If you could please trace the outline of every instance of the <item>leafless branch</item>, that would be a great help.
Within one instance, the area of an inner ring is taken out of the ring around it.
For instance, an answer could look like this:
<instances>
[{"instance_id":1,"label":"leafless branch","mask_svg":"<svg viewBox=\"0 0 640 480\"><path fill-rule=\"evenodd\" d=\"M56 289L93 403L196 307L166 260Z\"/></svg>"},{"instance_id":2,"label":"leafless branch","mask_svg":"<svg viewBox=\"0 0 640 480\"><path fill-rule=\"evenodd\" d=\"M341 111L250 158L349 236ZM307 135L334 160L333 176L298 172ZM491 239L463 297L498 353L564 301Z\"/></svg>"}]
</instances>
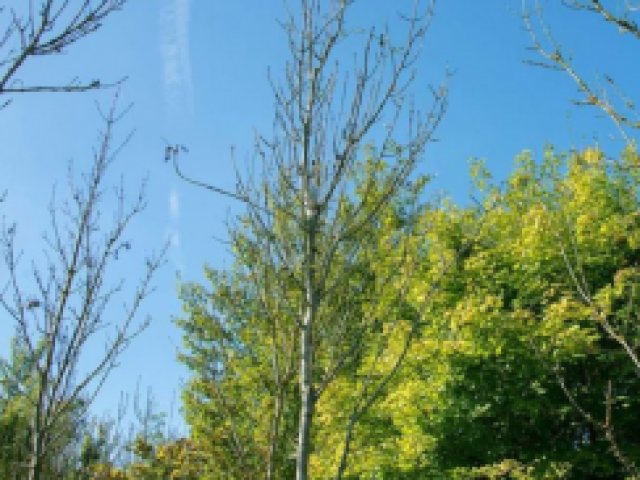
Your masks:
<instances>
[{"instance_id":1,"label":"leafless branch","mask_svg":"<svg viewBox=\"0 0 640 480\"><path fill-rule=\"evenodd\" d=\"M124 307L120 324L116 326L112 337L107 340L102 358L90 368L79 371L82 354L96 334L108 326L107 311L114 297L123 290L123 280L110 287L106 283L108 271L123 250L131 249L131 243L123 237L132 221L146 206L144 184L131 207L126 207L123 187L116 190L117 207L112 226L105 230L100 208L104 195L103 182L115 156L130 137L114 149L113 128L119 116L116 93L114 101L104 119L106 125L91 169L77 186L71 171L69 181L71 198L56 207L55 196L50 206L51 233L44 237L48 250L45 268L33 267L38 294L35 298L26 295L18 276L18 254L15 249L16 227L5 228L2 233L3 254L10 280L0 299L1 304L17 323L19 337L32 354L39 352L35 365L38 386L32 423L32 445L30 454L29 479L38 479L42 458L48 454L47 446L55 436L57 423L77 410L78 401L82 400L81 414L86 412L122 353L149 323L149 318L138 325L133 323L142 303L153 290L151 280L163 263L168 244L156 255L147 257L145 273L133 293L131 304ZM12 300L6 298L6 289L11 289Z\"/></svg>"},{"instance_id":2,"label":"leafless branch","mask_svg":"<svg viewBox=\"0 0 640 480\"><path fill-rule=\"evenodd\" d=\"M28 12L20 12L13 8L0 7L0 18L4 17L5 29L0 38L0 95L21 93L58 92L79 92L116 86L124 82L124 78L114 82L103 83L98 80L83 82L74 79L69 83L61 85L26 85L17 76L20 69L32 58L66 53L71 45L88 35L100 29L106 18L123 7L128 0L81 0L75 3L68 0L39 0L37 6L33 6L33 1L28 2ZM0 109L6 107L12 100L8 99L1 105Z\"/></svg>"},{"instance_id":3,"label":"leafless branch","mask_svg":"<svg viewBox=\"0 0 640 480\"><path fill-rule=\"evenodd\" d=\"M567 55L561 44L555 37L545 19L544 12L539 0L522 0L522 16L525 29L529 35L532 42L531 49L544 58L544 62L534 61L526 61L532 65L547 68L558 71L564 71L576 84L582 95L582 100L574 102L578 105L594 106L602 110L614 123L626 141L631 140L624 128L640 129L640 116L634 104L622 90L614 79L607 75L603 77L607 86L597 88L582 75L575 67L571 56ZM614 25L623 33L630 33L640 40L640 31L637 22L631 17L637 10L630 5L626 5L624 13L618 14L607 8L598 0L563 0L563 4L573 9L597 13L608 23ZM528 3L533 3L533 8L528 8ZM537 26L533 20L537 20Z\"/></svg>"}]
</instances>

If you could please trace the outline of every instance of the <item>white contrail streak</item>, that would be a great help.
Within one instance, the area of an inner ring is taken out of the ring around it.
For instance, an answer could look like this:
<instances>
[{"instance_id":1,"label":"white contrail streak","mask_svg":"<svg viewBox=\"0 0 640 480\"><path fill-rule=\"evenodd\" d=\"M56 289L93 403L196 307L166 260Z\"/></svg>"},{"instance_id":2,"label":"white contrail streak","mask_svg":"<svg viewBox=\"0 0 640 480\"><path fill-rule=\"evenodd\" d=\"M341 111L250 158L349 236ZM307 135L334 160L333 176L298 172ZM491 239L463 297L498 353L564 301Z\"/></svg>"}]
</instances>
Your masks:
<instances>
[{"instance_id":1,"label":"white contrail streak","mask_svg":"<svg viewBox=\"0 0 640 480\"><path fill-rule=\"evenodd\" d=\"M186 108L186 113L190 116L193 112L193 90L189 46L189 28L190 0L171 0L161 10L160 16L161 32L161 48L163 59L163 69L165 97L170 115L174 115Z\"/></svg>"}]
</instances>

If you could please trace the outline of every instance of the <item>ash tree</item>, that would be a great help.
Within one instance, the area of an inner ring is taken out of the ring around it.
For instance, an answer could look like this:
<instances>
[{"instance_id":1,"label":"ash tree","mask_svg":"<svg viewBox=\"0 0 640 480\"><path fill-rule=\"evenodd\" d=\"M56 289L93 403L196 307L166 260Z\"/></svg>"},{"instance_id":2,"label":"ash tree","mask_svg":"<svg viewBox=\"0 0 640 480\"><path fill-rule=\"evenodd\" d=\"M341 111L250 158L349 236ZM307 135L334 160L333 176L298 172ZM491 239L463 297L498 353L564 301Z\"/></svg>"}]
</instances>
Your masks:
<instances>
[{"instance_id":1,"label":"ash tree","mask_svg":"<svg viewBox=\"0 0 640 480\"><path fill-rule=\"evenodd\" d=\"M102 209L106 194L105 179L117 155L131 137L114 146L114 126L126 111L117 110L117 94L111 108L105 113L100 110L104 124L90 170L78 178L69 168L69 198L60 203L54 193L49 207L51 227L43 236L45 247L43 264L32 263L32 283L28 284L20 262L22 253L16 243L17 225L4 223L0 237L3 258L8 278L0 296L0 304L16 325L16 340L29 360L31 367L27 414L29 429L26 455L25 478L36 480L43 477L43 466L51 462L61 435L65 435L86 419L87 412L122 353L147 326L149 319L137 323L136 317L143 303L152 291L151 281L164 260L167 245L157 254L151 254L146 258L143 275L120 313L112 303L124 293L124 279L112 284L109 280L110 270L125 257L132 244L126 235L131 224L146 207L144 183L130 206L122 184L114 189L116 207L110 222ZM111 334L105 334L103 352L95 346L104 330L111 330ZM93 364L86 363L88 349L92 351Z\"/></svg>"},{"instance_id":2,"label":"ash tree","mask_svg":"<svg viewBox=\"0 0 640 480\"><path fill-rule=\"evenodd\" d=\"M378 225L384 212L405 195L411 195L417 186L410 181L447 107L447 74L441 86L427 89L433 96L431 104L424 112L415 106L409 91L427 31L434 17L435 1L414 2L411 12L398 14L405 27L405 40L396 45L388 27L355 30L348 25L348 13L355 2L343 0L330 1L304 0L290 7L282 24L288 41L290 58L284 71L282 83L270 77L275 102L274 129L272 137L258 136L254 144L258 166L247 175L238 174L236 191L228 191L185 173L179 160L187 148L177 145L166 148L166 159L172 161L178 175L187 182L245 203L247 214L229 224L230 243L245 277L240 288L260 299L263 306L278 301L278 315L262 310L256 315L268 317L274 328L289 330L271 338L288 338L287 350L282 352L278 343L273 341L273 382L279 385L279 365L295 354L295 373L298 377L297 438L283 443L295 444L295 470L297 480L308 480L310 458L314 448L312 429L318 403L326 389L357 356L365 336L382 333L383 312L358 319L344 310L345 298L355 293L378 291L380 283L397 281L407 263L401 247L387 249L387 259L395 258L385 275L355 275L365 253L376 247L370 230ZM345 475L353 429L402 362L402 353L387 377L368 379L349 408L351 412L336 473L338 479ZM360 48L345 70L345 52L353 42L360 42ZM271 460L276 446L273 442L267 450L266 477L273 477ZM211 377L214 383L225 375L224 357L219 363L221 371ZM242 461L244 443L237 442L237 461ZM277 430L278 407L273 409L273 430ZM225 331L225 318L218 318L219 330ZM374 293L367 301L371 306L376 302ZM193 325L186 335L199 329ZM224 400L224 391L215 393ZM244 348L235 342L237 352Z\"/></svg>"}]
</instances>

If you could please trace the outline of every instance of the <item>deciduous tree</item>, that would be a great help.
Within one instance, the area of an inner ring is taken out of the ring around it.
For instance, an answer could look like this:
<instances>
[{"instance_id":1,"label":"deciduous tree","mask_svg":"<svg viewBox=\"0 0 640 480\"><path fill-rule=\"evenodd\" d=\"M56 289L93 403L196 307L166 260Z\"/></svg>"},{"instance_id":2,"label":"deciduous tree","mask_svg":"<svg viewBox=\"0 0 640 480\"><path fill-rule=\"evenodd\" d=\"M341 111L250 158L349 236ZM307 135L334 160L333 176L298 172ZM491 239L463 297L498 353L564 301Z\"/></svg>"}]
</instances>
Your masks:
<instances>
[{"instance_id":1,"label":"deciduous tree","mask_svg":"<svg viewBox=\"0 0 640 480\"><path fill-rule=\"evenodd\" d=\"M90 170L77 185L71 170L69 174L70 198L59 206L54 195L50 207L51 230L43 237L47 248L44 267L33 266L33 284L27 289L19 272L20 251L16 248L16 224L4 226L2 232L2 251L9 278L0 298L0 303L16 324L17 341L24 347L33 366L33 394L28 416L29 429L28 478L32 480L42 479L44 460L52 454L49 450L61 435L61 423L73 410L75 419L82 419L119 357L132 341L148 324L148 319L138 325L134 321L141 305L152 291L151 280L163 261L166 245L159 255L152 255L147 258L144 275L133 293L131 301L122 311L119 322L108 321L106 316L118 315L111 304L123 288L123 281L109 286L108 270L133 246L124 236L129 225L145 208L144 185L131 207L126 206L123 186L116 189L116 208L113 224L105 228L100 208L105 196L104 186L105 176L120 149L125 145L129 137L119 146L114 147L114 125L123 114L117 110L117 94L112 106L103 116L105 127ZM110 324L114 325L113 336L106 340L105 351L91 367L79 367L88 346Z\"/></svg>"},{"instance_id":2,"label":"deciduous tree","mask_svg":"<svg viewBox=\"0 0 640 480\"><path fill-rule=\"evenodd\" d=\"M309 460L313 451L312 430L317 405L327 387L358 349L359 338L353 335L345 341L344 332L352 320L344 310L341 296L352 289L367 290L352 277L354 261L366 247L367 240L362 233L368 225L377 223L381 210L406 190L406 186L443 115L446 105L446 86L432 89L433 103L426 112L419 111L408 99L409 88L414 77L413 69L434 14L435 1L415 2L411 12L399 17L406 25L406 39L397 47L386 28L370 28L359 36L364 41L354 67L342 75L340 69L340 51L347 38L356 38L348 24L347 13L354 2L345 0L327 2L302 0L282 23L289 42L290 59L284 71L284 86L272 79L276 108L273 138L257 137L256 151L261 164L258 178L239 178L237 191L229 192L184 174L178 161L178 147L168 147L178 175L193 184L240 200L247 205L248 214L230 231L234 248L251 256L253 261L244 265L254 276L250 289L258 297L281 295L282 306L296 335L299 393L296 458L296 479L309 479ZM354 425L377 396L381 384L369 384L349 407L352 411L345 434L344 453L337 466L336 475L340 479L345 471ZM282 292L263 272L289 277L295 293ZM371 152L372 175L363 175L364 144L378 140ZM363 332L375 327L376 322L365 323ZM357 197L352 196L355 188L362 191ZM404 139L402 144L393 140L398 137ZM395 272L403 263L400 258Z\"/></svg>"},{"instance_id":3,"label":"deciduous tree","mask_svg":"<svg viewBox=\"0 0 640 480\"><path fill-rule=\"evenodd\" d=\"M423 238L431 246L416 258L419 270L413 278L407 302L415 305L438 271L443 259L451 256L462 239L474 240L453 274L444 278L421 322L421 328L406 357L405 365L360 427L359 450L367 453L351 462L353 478L378 475L393 478L540 478L636 478L640 438L637 433L638 375L627 348L636 353L640 342L637 321L636 279L638 252L638 173L628 167L638 159L634 150L626 150L613 168L593 149L577 154L562 156L549 149L540 165L527 152L519 157L517 168L502 188L490 185L489 174L479 163L474 165L477 186L484 188L485 200L492 206L484 212L449 204L425 212L422 220L432 225ZM334 385L321 409L321 418L337 429L343 419L341 409L357 382L357 376L343 376L341 385ZM403 331L391 335L381 356L393 358L402 347ZM329 449L321 452L317 459L327 468L336 460ZM376 365L382 375L391 367L383 361ZM579 279L579 284L567 274L567 262ZM470 234L480 212L480 232Z\"/></svg>"}]
</instances>

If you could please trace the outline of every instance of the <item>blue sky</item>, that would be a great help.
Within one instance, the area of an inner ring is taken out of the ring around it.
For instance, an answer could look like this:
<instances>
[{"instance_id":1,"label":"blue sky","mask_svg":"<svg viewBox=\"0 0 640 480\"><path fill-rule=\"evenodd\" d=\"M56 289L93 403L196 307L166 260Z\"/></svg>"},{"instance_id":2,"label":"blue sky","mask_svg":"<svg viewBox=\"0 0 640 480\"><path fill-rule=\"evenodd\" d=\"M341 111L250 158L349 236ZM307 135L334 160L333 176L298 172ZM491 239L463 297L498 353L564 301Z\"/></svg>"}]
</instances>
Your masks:
<instances>
[{"instance_id":1,"label":"blue sky","mask_svg":"<svg viewBox=\"0 0 640 480\"><path fill-rule=\"evenodd\" d=\"M199 190L180 181L163 161L164 140L187 145L190 153L183 158L184 169L197 178L230 189L235 183L229 155L233 147L240 159L250 156L254 130L270 134L273 100L267 80L267 67L280 72L288 58L284 36L275 19L282 18L281 2L274 0L130 0L122 12L113 15L99 32L79 42L64 56L36 59L21 71L21 79L30 83L63 82L73 78L113 80L129 76L121 92L122 104L133 102L135 107L117 128L122 137L133 128L137 133L113 167L112 181L123 175L131 193L145 176L149 178L148 208L128 232L134 247L125 260L114 265L112 279L126 278L129 288L142 272L144 254L172 238L168 264L155 279L157 290L140 312L153 316L152 324L121 358L121 366L112 373L94 407L94 413L115 412L121 391L132 394L139 379L142 390L152 388L160 409L168 411L174 397L178 407L180 386L189 374L174 360L181 336L170 320L181 311L177 298L178 270L183 280L202 280L204 263L221 269L232 261L213 236L225 238L224 220L240 207L231 200ZM519 16L520 0L441 0L420 61L412 90L418 104L429 107L428 84L438 84L447 66L456 71L450 86L449 109L437 134L439 142L428 146L421 170L437 175L430 189L448 191L457 201L466 202L469 194L468 159L482 157L499 180L508 175L515 155L527 148L539 154L548 142L563 150L593 145L595 140L616 152L621 146L612 123L597 116L597 111L573 107L568 100L578 97L574 83L565 75L525 65L524 59L540 59L526 48L531 44ZM18 221L19 242L25 253L25 268L31 258L42 258L41 234L48 227L47 207L54 181L63 195L67 161L73 160L78 171L87 168L100 124L94 101L107 105L113 92L104 91L85 94L17 96L9 107L0 112L0 187L10 190L1 214L9 221ZM604 71L619 79L632 98L640 86L633 42L588 14L570 12L553 2L541 2L547 6L547 18L589 79ZM368 26L392 17L399 6L409 8L412 1L360 0L347 18L351 25ZM0 353L5 356L13 326L6 314L0 314ZM402 30L392 27L392 38L401 39ZM28 292L30 278L25 270L23 280ZM114 205L111 200L103 205L106 213ZM4 270L0 269L0 281L6 281ZM126 290L120 301L128 299Z\"/></svg>"}]
</instances>

